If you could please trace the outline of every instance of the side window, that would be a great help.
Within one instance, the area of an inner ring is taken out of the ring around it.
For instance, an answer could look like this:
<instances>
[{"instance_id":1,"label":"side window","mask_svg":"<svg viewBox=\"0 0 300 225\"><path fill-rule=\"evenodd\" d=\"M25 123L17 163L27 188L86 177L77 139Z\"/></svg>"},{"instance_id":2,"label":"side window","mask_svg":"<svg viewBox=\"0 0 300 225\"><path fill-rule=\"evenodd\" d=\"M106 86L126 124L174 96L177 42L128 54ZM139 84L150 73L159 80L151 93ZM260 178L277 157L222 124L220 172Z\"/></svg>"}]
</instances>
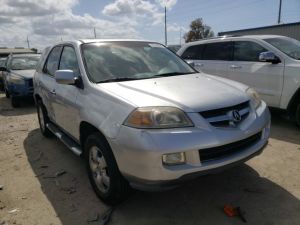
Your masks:
<instances>
[{"instance_id":1,"label":"side window","mask_svg":"<svg viewBox=\"0 0 300 225\"><path fill-rule=\"evenodd\" d=\"M248 41L238 41L234 43L234 61L259 61L259 54L262 52L268 51L265 48L258 44L254 42Z\"/></svg>"},{"instance_id":2,"label":"side window","mask_svg":"<svg viewBox=\"0 0 300 225\"><path fill-rule=\"evenodd\" d=\"M75 49L69 46L65 46L62 53L59 68L61 70L73 70L74 74L77 76L79 76L80 75L78 63L76 56Z\"/></svg>"},{"instance_id":3,"label":"side window","mask_svg":"<svg viewBox=\"0 0 300 225\"><path fill-rule=\"evenodd\" d=\"M201 60L202 58L202 54L203 46L205 45L194 45L196 46L191 46L187 48L184 52L181 57L184 59L194 59Z\"/></svg>"},{"instance_id":4,"label":"side window","mask_svg":"<svg viewBox=\"0 0 300 225\"><path fill-rule=\"evenodd\" d=\"M232 42L219 42L217 43L212 43L206 44L204 49L203 52L202 59L205 60L219 60L228 61L232 59Z\"/></svg>"},{"instance_id":5,"label":"side window","mask_svg":"<svg viewBox=\"0 0 300 225\"><path fill-rule=\"evenodd\" d=\"M57 46L53 48L48 57L46 64L44 68L44 72L52 76L54 76L56 70L58 70L58 68L59 60L62 48L61 46Z\"/></svg>"}]
</instances>

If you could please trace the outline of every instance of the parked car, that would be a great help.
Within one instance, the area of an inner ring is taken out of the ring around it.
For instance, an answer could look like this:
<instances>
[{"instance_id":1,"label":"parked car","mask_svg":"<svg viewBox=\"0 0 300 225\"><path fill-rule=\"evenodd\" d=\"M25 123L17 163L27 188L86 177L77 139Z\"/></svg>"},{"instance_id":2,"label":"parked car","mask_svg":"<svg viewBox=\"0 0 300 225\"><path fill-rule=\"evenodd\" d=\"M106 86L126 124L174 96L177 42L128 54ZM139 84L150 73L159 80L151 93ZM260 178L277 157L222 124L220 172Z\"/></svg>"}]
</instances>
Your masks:
<instances>
[{"instance_id":1,"label":"parked car","mask_svg":"<svg viewBox=\"0 0 300 225\"><path fill-rule=\"evenodd\" d=\"M4 87L3 78L3 73L4 72L0 71L0 91L4 90L3 87ZM6 58L2 57L0 59L0 67L5 67L6 62Z\"/></svg>"},{"instance_id":2,"label":"parked car","mask_svg":"<svg viewBox=\"0 0 300 225\"><path fill-rule=\"evenodd\" d=\"M21 99L25 97L33 97L33 83L32 79L38 62L40 58L40 54L24 54L12 55L12 54L8 56L7 62L5 67L0 67L0 71L3 71L4 89L7 98L11 97L11 103L13 107L19 107Z\"/></svg>"},{"instance_id":3,"label":"parked car","mask_svg":"<svg viewBox=\"0 0 300 225\"><path fill-rule=\"evenodd\" d=\"M113 40L97 40L93 39L59 43L48 49L42 57L34 77L34 93L41 132L46 137L55 134L73 153L84 156L91 184L98 196L106 202L112 204L119 202L128 194L130 186L142 190L158 190L170 188L190 179L241 163L260 153L267 144L270 130L270 115L266 105L252 88L236 82L197 72L178 56L158 43L145 41Z\"/></svg>"},{"instance_id":4,"label":"parked car","mask_svg":"<svg viewBox=\"0 0 300 225\"><path fill-rule=\"evenodd\" d=\"M194 64L196 69L211 74L241 82L254 88L268 105L268 106L281 109L287 111L291 118L300 126L300 42L294 39L282 36L272 35L251 35L247 36L222 37L189 43L183 46L177 53L185 60L189 60Z\"/></svg>"},{"instance_id":5,"label":"parked car","mask_svg":"<svg viewBox=\"0 0 300 225\"><path fill-rule=\"evenodd\" d=\"M168 45L167 48L175 53L181 48L181 45Z\"/></svg>"}]
</instances>

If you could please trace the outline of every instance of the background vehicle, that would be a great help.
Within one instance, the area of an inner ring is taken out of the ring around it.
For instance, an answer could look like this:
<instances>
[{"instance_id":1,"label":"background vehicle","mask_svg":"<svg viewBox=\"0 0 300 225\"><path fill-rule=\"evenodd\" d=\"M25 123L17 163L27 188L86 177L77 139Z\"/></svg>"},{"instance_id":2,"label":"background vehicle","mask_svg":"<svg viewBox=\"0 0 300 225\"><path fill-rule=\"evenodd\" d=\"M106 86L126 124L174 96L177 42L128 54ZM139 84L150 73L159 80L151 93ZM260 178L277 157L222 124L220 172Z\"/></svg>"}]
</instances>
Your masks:
<instances>
[{"instance_id":1,"label":"background vehicle","mask_svg":"<svg viewBox=\"0 0 300 225\"><path fill-rule=\"evenodd\" d=\"M169 45L166 47L175 53L181 48L181 45Z\"/></svg>"},{"instance_id":2,"label":"background vehicle","mask_svg":"<svg viewBox=\"0 0 300 225\"><path fill-rule=\"evenodd\" d=\"M262 98L270 106L288 111L291 118L295 120L300 127L300 42L291 38L274 35L250 35L248 36L222 37L189 43L183 46L177 53L184 59L192 61L197 69L207 73L227 78L238 81L255 88Z\"/></svg>"},{"instance_id":3,"label":"background vehicle","mask_svg":"<svg viewBox=\"0 0 300 225\"><path fill-rule=\"evenodd\" d=\"M4 90L6 94L6 97L11 98L11 103L13 107L19 107L21 98L25 97L29 97L33 95L33 83L32 79L38 62L41 55L35 54L19 54L17 55L9 55L5 67L1 67L0 69L3 73L4 86Z\"/></svg>"},{"instance_id":4,"label":"background vehicle","mask_svg":"<svg viewBox=\"0 0 300 225\"><path fill-rule=\"evenodd\" d=\"M2 91L4 89L3 86L4 85L3 80L3 71L0 71L0 91ZM0 67L5 67L6 62L6 58L2 57L1 59L0 57Z\"/></svg>"},{"instance_id":5,"label":"background vehicle","mask_svg":"<svg viewBox=\"0 0 300 225\"><path fill-rule=\"evenodd\" d=\"M108 203L115 203L123 199L129 191L129 186L143 190L157 190L169 188L194 177L243 162L259 154L266 145L269 135L270 117L266 104L257 97L254 90L236 82L203 74L199 74L179 57L158 43L144 41L102 40L93 39L61 43L49 48L43 56L34 77L34 92L41 131L46 136L54 134L76 154L84 156L91 184L98 196Z\"/></svg>"}]
</instances>

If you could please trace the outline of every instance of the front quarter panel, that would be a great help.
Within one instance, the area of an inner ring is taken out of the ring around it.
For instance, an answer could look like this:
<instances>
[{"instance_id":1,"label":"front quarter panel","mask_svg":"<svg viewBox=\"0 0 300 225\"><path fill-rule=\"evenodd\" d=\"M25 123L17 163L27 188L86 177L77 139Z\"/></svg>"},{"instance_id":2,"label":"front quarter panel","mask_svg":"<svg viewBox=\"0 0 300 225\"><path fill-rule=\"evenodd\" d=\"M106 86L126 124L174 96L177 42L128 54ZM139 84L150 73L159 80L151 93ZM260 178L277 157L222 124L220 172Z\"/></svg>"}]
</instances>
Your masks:
<instances>
[{"instance_id":1,"label":"front quarter panel","mask_svg":"<svg viewBox=\"0 0 300 225\"><path fill-rule=\"evenodd\" d=\"M80 112L80 117L81 121L87 122L98 128L107 138L112 139L117 136L121 126L130 113L134 110L135 107L124 100L114 96L101 87L97 87L97 84L90 83L90 86L85 88L85 93L80 94L77 99L78 103L81 107Z\"/></svg>"},{"instance_id":2,"label":"front quarter panel","mask_svg":"<svg viewBox=\"0 0 300 225\"><path fill-rule=\"evenodd\" d=\"M300 87L300 62L287 62L285 67L284 76L284 82L281 99L280 108L285 109L288 107L289 103L293 96Z\"/></svg>"}]
</instances>

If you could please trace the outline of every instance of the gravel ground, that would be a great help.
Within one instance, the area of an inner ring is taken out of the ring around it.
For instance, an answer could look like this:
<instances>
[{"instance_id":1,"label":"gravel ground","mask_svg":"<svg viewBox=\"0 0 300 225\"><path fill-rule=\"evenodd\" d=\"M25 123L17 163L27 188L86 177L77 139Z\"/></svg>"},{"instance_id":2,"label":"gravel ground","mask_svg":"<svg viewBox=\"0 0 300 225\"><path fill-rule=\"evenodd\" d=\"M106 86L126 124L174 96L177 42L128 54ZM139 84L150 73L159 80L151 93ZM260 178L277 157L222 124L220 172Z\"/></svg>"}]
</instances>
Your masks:
<instances>
[{"instance_id":1,"label":"gravel ground","mask_svg":"<svg viewBox=\"0 0 300 225\"><path fill-rule=\"evenodd\" d=\"M129 199L114 209L109 224L147 225L154 224L190 225L203 224L211 225L244 224L238 217L230 218L223 213L222 208L226 203L241 207L246 214L247 224L260 225L300 225L300 130L293 124L283 119L278 114L272 113L273 120L270 143L261 155L240 166L215 175L204 176L177 189L158 193L134 192ZM47 139L42 136L38 128L37 118L33 102L26 102L20 109L12 109L8 100L0 93L0 224L45 225L67 225L100 224L100 218L96 221L89 221L102 216L109 207L102 203L95 195L89 183L85 170L83 160L73 154L55 138ZM55 174L64 170L66 173L54 178Z\"/></svg>"}]
</instances>

